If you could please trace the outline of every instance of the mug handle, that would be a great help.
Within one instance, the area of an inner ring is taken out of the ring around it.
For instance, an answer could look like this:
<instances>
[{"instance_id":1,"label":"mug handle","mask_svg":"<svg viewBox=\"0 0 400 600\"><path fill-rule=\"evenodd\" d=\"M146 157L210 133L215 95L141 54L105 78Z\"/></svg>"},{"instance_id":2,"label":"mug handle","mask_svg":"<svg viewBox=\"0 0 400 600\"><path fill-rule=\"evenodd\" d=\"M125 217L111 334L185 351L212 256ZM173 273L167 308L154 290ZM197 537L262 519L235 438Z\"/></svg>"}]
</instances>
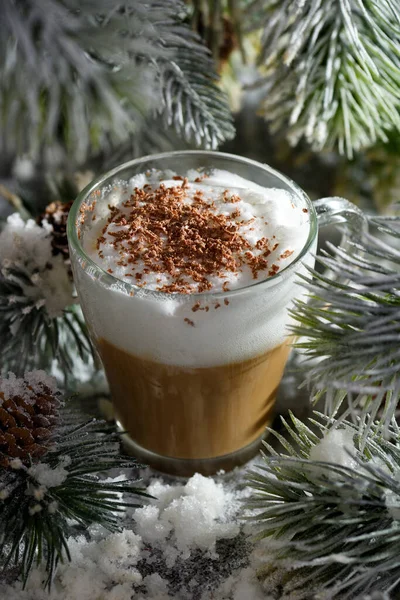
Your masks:
<instances>
[{"instance_id":1,"label":"mug handle","mask_svg":"<svg viewBox=\"0 0 400 600\"><path fill-rule=\"evenodd\" d=\"M368 229L368 224L366 216L361 209L346 199L339 197L327 197L314 201L313 204L317 214L318 226L330 225L336 223L346 223L346 228L341 244L342 247L344 241L360 241Z\"/></svg>"}]
</instances>

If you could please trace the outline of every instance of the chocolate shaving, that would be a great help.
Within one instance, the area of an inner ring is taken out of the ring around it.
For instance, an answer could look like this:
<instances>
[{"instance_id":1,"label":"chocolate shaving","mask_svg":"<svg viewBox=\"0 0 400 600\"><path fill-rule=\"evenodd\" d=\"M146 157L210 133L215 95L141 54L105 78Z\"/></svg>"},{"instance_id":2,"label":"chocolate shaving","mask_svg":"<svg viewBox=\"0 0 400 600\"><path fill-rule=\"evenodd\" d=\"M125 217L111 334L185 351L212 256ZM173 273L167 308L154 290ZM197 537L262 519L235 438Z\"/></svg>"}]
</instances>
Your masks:
<instances>
[{"instance_id":1,"label":"chocolate shaving","mask_svg":"<svg viewBox=\"0 0 400 600\"><path fill-rule=\"evenodd\" d=\"M278 265L274 264L273 264L271 268L268 272L268 275L271 276L275 275L279 270L281 268Z\"/></svg>"},{"instance_id":2,"label":"chocolate shaving","mask_svg":"<svg viewBox=\"0 0 400 600\"><path fill-rule=\"evenodd\" d=\"M281 260L282 259L285 259L289 257L293 254L294 251L288 249L280 255Z\"/></svg>"},{"instance_id":3,"label":"chocolate shaving","mask_svg":"<svg viewBox=\"0 0 400 600\"><path fill-rule=\"evenodd\" d=\"M148 184L141 188L135 188L130 198L123 203L123 208L109 205L109 218L97 240L98 255L102 257L101 245L111 243L119 255L118 264L132 271L125 276L134 276L139 287L146 285L143 274L169 274L169 283L161 285L161 279L157 278L157 291L186 294L207 292L215 288L215 279L225 279L228 272L235 274L241 272L244 264L250 268L253 278L257 279L260 271L266 272L269 267L266 257L271 253L270 240L262 238L253 245L244 237L245 230L254 219L239 222L235 220L241 213L237 208L231 215L219 214L214 201L204 198L200 189L192 193L190 204L187 200L188 178L176 175L177 186L166 187L162 182L157 188ZM225 190L222 199L227 202L240 202L240 197ZM197 303L192 308L193 312L210 309ZM222 286L222 291L230 291L226 280ZM275 272L280 268L273 265L267 273ZM278 244L271 249L275 250Z\"/></svg>"}]
</instances>

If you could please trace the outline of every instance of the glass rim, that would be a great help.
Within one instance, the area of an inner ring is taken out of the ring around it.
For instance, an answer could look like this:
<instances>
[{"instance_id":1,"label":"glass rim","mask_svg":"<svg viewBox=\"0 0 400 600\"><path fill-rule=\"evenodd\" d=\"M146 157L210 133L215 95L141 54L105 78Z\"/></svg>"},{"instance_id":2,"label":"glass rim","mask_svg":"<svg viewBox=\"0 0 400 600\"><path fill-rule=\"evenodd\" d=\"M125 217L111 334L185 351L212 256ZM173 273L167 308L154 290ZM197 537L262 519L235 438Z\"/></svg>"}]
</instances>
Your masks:
<instances>
[{"instance_id":1,"label":"glass rim","mask_svg":"<svg viewBox=\"0 0 400 600\"><path fill-rule=\"evenodd\" d=\"M179 150L147 155L125 162L95 178L78 194L69 212L67 224L67 234L68 242L78 254L101 278L101 283L113 285L123 286L127 293L131 293L169 299L180 297L188 297L199 300L204 297L225 298L234 296L248 290L263 287L267 288L276 284L285 276L290 273L307 253L316 238L317 232L317 215L311 200L304 190L289 177L268 165L240 155L216 151L198 150ZM85 252L77 233L76 221L82 204L88 196L101 186L106 180L131 167L153 160L160 160L178 155L191 156L210 156L221 157L257 168L275 176L286 183L294 193L305 201L309 212L309 231L307 239L302 249L295 259L274 275L261 280L256 280L243 286L227 291L211 291L199 292L191 294L175 292L164 292L138 286L133 283L127 282L111 274L104 269L89 256Z\"/></svg>"}]
</instances>

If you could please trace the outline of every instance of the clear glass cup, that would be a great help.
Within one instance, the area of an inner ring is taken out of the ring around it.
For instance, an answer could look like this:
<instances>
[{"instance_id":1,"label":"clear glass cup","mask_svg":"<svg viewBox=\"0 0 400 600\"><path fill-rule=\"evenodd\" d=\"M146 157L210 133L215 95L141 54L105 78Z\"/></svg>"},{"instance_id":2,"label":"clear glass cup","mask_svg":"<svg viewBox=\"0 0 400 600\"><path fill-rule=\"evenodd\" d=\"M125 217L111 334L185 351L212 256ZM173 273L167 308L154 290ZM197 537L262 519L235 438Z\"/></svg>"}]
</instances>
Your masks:
<instances>
[{"instance_id":1,"label":"clear glass cup","mask_svg":"<svg viewBox=\"0 0 400 600\"><path fill-rule=\"evenodd\" d=\"M288 337L289 309L295 299L301 298L305 291L298 285L298 275L314 264L319 224L347 221L354 236L365 225L361 210L342 198L326 198L312 202L301 188L288 178L270 167L239 156L207 151L179 151L144 157L125 163L95 180L82 191L71 209L68 222L68 237L75 284L90 333L104 365L118 422L123 431L127 448L144 462L161 471L186 477L196 472L211 474L223 469L229 470L248 461L258 451L266 427L272 420L275 397L290 350L291 341ZM308 238L302 250L295 260L275 275L242 288L226 292L194 294L165 293L148 290L119 280L92 261L83 248L84 235L91 227L93 209L106 208L110 194L117 193L131 177L153 168L162 170L169 169L183 175L190 169L220 169L231 172L265 187L279 188L291 192L295 203L308 211L310 216ZM200 310L192 310L200 302Z\"/></svg>"}]
</instances>

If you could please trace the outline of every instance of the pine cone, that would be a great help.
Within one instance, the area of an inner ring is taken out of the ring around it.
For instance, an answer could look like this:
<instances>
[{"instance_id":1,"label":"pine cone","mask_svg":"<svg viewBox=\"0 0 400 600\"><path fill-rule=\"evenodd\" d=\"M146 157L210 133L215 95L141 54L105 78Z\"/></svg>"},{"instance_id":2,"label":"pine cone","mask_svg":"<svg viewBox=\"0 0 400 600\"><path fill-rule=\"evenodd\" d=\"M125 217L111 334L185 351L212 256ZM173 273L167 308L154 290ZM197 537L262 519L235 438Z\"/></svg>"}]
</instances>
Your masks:
<instances>
[{"instance_id":1,"label":"pine cone","mask_svg":"<svg viewBox=\"0 0 400 600\"><path fill-rule=\"evenodd\" d=\"M29 399L16 395L6 398L4 394L0 389L0 466L7 468L13 458L19 458L23 463L28 465L31 461L35 462L46 453L55 427L58 422L58 409L60 405L59 392L53 393L45 384L41 384L42 391L36 393L28 384L27 389L31 391Z\"/></svg>"},{"instance_id":2,"label":"pine cone","mask_svg":"<svg viewBox=\"0 0 400 600\"><path fill-rule=\"evenodd\" d=\"M68 269L70 275L72 278L72 270L71 272L68 244L66 228L69 211L74 201L67 202L55 201L48 205L45 211L38 219L38 224L42 225L43 220L44 221L52 226L52 238L51 242L52 246L52 251L54 256L61 254Z\"/></svg>"}]
</instances>

